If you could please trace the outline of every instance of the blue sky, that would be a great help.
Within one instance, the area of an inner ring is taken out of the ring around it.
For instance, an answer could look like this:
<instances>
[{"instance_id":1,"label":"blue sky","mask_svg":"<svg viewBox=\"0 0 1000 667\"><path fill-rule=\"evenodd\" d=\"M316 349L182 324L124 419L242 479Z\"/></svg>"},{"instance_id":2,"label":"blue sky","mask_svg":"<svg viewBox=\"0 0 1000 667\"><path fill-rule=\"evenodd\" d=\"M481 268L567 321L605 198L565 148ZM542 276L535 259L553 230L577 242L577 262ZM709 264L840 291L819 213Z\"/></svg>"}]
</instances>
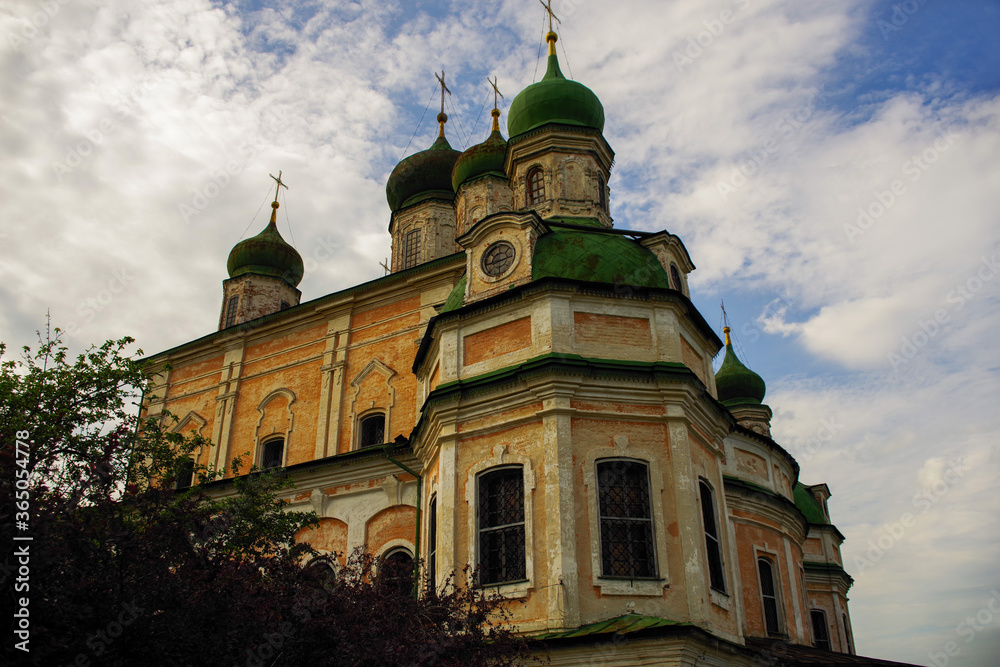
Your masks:
<instances>
[{"instance_id":1,"label":"blue sky","mask_svg":"<svg viewBox=\"0 0 1000 667\"><path fill-rule=\"evenodd\" d=\"M840 0L634 0L618 3L566 0L552 3L561 18L559 52L564 71L596 91L606 108L606 137L616 152L611 204L616 227L672 231L683 238L698 269L691 275L692 298L709 323L718 326L723 298L744 360L766 379L776 439L799 458L804 483L828 482L848 569L857 579L850 596L858 649L866 654L928 665L953 640L960 650L949 665L992 666L1000 652L1000 616L969 635L964 620L983 611L1000 582L1000 449L997 255L1000 245L1000 3L995 0ZM519 90L538 77L544 15L536 0L438 2L210 2L206 0L77 0L49 5L51 16L27 0L13 0L0 9L0 300L0 339L12 346L31 343L48 309L74 349L126 333L151 353L215 330L230 247L266 223L259 209L279 168L289 183L278 221L305 259L304 301L378 276L389 248L384 182L399 158L430 145L435 135L434 71L446 70L450 87L448 135L456 149L486 138L490 93L486 76L498 76L505 109ZM909 513L917 519L897 540L890 529ZM824 422L838 425L832 436L821 435Z\"/></svg>"}]
</instances>

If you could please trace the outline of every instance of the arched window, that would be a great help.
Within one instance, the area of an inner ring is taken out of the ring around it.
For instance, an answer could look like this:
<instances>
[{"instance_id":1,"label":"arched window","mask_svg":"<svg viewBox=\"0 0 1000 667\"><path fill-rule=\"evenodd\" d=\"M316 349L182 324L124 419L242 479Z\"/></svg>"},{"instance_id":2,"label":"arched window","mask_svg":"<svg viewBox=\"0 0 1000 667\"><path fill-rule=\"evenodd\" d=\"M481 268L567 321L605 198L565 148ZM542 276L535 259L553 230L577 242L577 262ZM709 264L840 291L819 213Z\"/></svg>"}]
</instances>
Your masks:
<instances>
[{"instance_id":1,"label":"arched window","mask_svg":"<svg viewBox=\"0 0 1000 667\"><path fill-rule=\"evenodd\" d=\"M480 584L493 584L525 580L526 575L524 491L523 470L521 466L490 470L480 475L478 481L478 531Z\"/></svg>"},{"instance_id":2,"label":"arched window","mask_svg":"<svg viewBox=\"0 0 1000 667\"><path fill-rule=\"evenodd\" d=\"M282 467L284 450L284 439L280 438L265 442L262 447L260 459L260 467L263 469L277 468Z\"/></svg>"},{"instance_id":3,"label":"arched window","mask_svg":"<svg viewBox=\"0 0 1000 667\"><path fill-rule=\"evenodd\" d=\"M379 570L380 579L385 584L402 592L408 592L412 590L414 561L413 557L408 549L400 547L391 550L382 557Z\"/></svg>"},{"instance_id":4,"label":"arched window","mask_svg":"<svg viewBox=\"0 0 1000 667\"><path fill-rule=\"evenodd\" d=\"M428 537L426 574L427 578L427 588L432 591L436 589L436 552L437 530L437 500L436 495L432 497L428 510Z\"/></svg>"},{"instance_id":5,"label":"arched window","mask_svg":"<svg viewBox=\"0 0 1000 667\"><path fill-rule=\"evenodd\" d=\"M239 296L232 296L228 301L226 311L225 328L233 326L236 322L239 300Z\"/></svg>"},{"instance_id":6,"label":"arched window","mask_svg":"<svg viewBox=\"0 0 1000 667\"><path fill-rule=\"evenodd\" d=\"M527 205L532 206L542 202L545 196L544 173L540 167L533 167L528 173L526 178L527 192Z\"/></svg>"},{"instance_id":7,"label":"arched window","mask_svg":"<svg viewBox=\"0 0 1000 667\"><path fill-rule=\"evenodd\" d=\"M683 285L680 273L676 265L671 262L670 269L670 274L672 286L675 290L683 292Z\"/></svg>"},{"instance_id":8,"label":"arched window","mask_svg":"<svg viewBox=\"0 0 1000 667\"><path fill-rule=\"evenodd\" d=\"M706 550L709 568L711 588L721 592L725 592L725 584L721 548L714 504L713 491L705 480L699 480L699 486L703 523L706 545Z\"/></svg>"},{"instance_id":9,"label":"arched window","mask_svg":"<svg viewBox=\"0 0 1000 667\"><path fill-rule=\"evenodd\" d=\"M778 635L782 634L779 610L777 583L773 562L769 559L764 557L759 557L757 561L762 602L762 607L767 635Z\"/></svg>"},{"instance_id":10,"label":"arched window","mask_svg":"<svg viewBox=\"0 0 1000 667\"><path fill-rule=\"evenodd\" d=\"M597 462L598 507L600 529L602 577L652 578L657 575L653 537L653 526L650 500L648 467L644 462L615 459Z\"/></svg>"},{"instance_id":11,"label":"arched window","mask_svg":"<svg viewBox=\"0 0 1000 667\"><path fill-rule=\"evenodd\" d=\"M831 650L831 645L827 625L827 618L825 612L820 609L812 609L810 612L813 634L813 645L817 648L827 650Z\"/></svg>"},{"instance_id":12,"label":"arched window","mask_svg":"<svg viewBox=\"0 0 1000 667\"><path fill-rule=\"evenodd\" d=\"M403 252L403 268L406 269L415 266L419 263L420 259L421 230L418 228L407 232L404 237Z\"/></svg>"},{"instance_id":13,"label":"arched window","mask_svg":"<svg viewBox=\"0 0 1000 667\"><path fill-rule=\"evenodd\" d=\"M607 210L606 185L603 176L599 175L598 178L598 199L599 205L602 210Z\"/></svg>"},{"instance_id":14,"label":"arched window","mask_svg":"<svg viewBox=\"0 0 1000 667\"><path fill-rule=\"evenodd\" d=\"M377 413L365 417L360 420L359 427L359 437L358 444L359 448L363 448L381 445L385 443L385 413Z\"/></svg>"},{"instance_id":15,"label":"arched window","mask_svg":"<svg viewBox=\"0 0 1000 667\"><path fill-rule=\"evenodd\" d=\"M193 459L186 457L179 462L178 471L175 478L175 487L178 489L184 489L192 486L194 477L194 463Z\"/></svg>"}]
</instances>

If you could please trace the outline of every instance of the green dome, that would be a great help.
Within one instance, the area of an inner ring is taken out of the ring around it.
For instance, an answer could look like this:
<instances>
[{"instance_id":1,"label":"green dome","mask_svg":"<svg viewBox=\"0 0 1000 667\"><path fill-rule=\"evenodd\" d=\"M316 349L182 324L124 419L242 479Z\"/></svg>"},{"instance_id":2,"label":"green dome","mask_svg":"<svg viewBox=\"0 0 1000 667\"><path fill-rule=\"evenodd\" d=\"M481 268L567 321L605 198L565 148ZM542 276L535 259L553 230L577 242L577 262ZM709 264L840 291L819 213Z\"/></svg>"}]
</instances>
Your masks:
<instances>
[{"instance_id":1,"label":"green dome","mask_svg":"<svg viewBox=\"0 0 1000 667\"><path fill-rule=\"evenodd\" d=\"M229 255L227 263L228 275L233 278L246 274L266 275L283 279L293 286L297 286L304 276L303 262L299 253L281 237L276 225L276 216L277 202L272 205L271 220L262 232L255 236L241 241L234 246Z\"/></svg>"},{"instance_id":2,"label":"green dome","mask_svg":"<svg viewBox=\"0 0 1000 667\"><path fill-rule=\"evenodd\" d=\"M552 52L548 57L548 66L545 76L538 82L528 86L515 97L508 113L508 133L513 137L550 123L557 123L585 127L603 131L605 119L603 107L597 96L583 84L565 78L561 73L556 55Z\"/></svg>"},{"instance_id":3,"label":"green dome","mask_svg":"<svg viewBox=\"0 0 1000 667\"><path fill-rule=\"evenodd\" d=\"M572 220L576 224L587 224L596 227L595 232L557 228L539 238L535 246L532 263L532 279L536 280L545 277L558 277L584 281L670 289L668 275L654 254L648 249L621 235L603 232L603 226L597 221Z\"/></svg>"},{"instance_id":4,"label":"green dome","mask_svg":"<svg viewBox=\"0 0 1000 667\"><path fill-rule=\"evenodd\" d=\"M442 132L432 146L428 149L414 154L402 160L394 169L389 177L386 188L386 195L390 208L394 212L404 207L436 196L450 199L454 199L454 190L452 186L452 169L460 153L452 149Z\"/></svg>"},{"instance_id":5,"label":"green dome","mask_svg":"<svg viewBox=\"0 0 1000 667\"><path fill-rule=\"evenodd\" d=\"M460 185L473 179L487 175L494 175L505 179L504 163L507 146L507 142L500 133L499 128L495 127L489 137L482 143L471 147L462 153L455 163L451 176L452 187L457 192Z\"/></svg>"},{"instance_id":6,"label":"green dome","mask_svg":"<svg viewBox=\"0 0 1000 667\"><path fill-rule=\"evenodd\" d=\"M729 338L727 327L726 334L727 341L726 354L723 363L715 376L718 396L718 400L728 406L744 404L761 404L767 388L762 378L744 365L737 357Z\"/></svg>"}]
</instances>

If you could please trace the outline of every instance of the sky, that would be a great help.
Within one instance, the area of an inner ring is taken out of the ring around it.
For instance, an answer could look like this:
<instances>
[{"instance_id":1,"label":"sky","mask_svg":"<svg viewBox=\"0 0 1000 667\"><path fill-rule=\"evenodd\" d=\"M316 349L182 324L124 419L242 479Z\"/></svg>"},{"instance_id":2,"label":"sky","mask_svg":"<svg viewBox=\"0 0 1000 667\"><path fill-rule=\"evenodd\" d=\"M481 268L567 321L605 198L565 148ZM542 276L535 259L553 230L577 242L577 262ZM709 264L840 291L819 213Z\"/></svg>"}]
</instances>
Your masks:
<instances>
[{"instance_id":1,"label":"sky","mask_svg":"<svg viewBox=\"0 0 1000 667\"><path fill-rule=\"evenodd\" d=\"M610 204L616 227L679 234L698 268L690 276L691 297L708 321L720 329L723 299L742 360L766 379L775 440L798 457L804 484L828 483L834 520L845 536L845 565L856 581L849 595L857 649L861 654L928 665L993 666L1000 655L1000 364L995 330L1000 302L1000 0L627 0L555 0L562 71L597 92L606 110L605 136L616 153ZM148 355L217 329L227 254L236 242L263 229L278 169L286 182L278 228L305 258L304 302L379 276L390 246L385 181L398 160L433 143L437 70L447 72L448 139L459 150L487 138L492 95L486 76L498 76L503 114L516 93L544 73L544 12L537 0L236 2L201 0L6 0L0 10L0 337L10 349L33 343L49 312L72 350L129 334Z\"/></svg>"}]
</instances>

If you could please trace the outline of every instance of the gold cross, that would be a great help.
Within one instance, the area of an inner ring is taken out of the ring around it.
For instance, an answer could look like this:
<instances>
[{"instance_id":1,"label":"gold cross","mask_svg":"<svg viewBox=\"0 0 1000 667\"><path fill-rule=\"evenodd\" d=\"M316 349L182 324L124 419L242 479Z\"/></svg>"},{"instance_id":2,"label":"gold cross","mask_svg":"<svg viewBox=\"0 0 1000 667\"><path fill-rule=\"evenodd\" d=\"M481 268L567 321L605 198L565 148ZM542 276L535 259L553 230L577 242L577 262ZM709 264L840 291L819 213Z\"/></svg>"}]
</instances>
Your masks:
<instances>
[{"instance_id":1,"label":"gold cross","mask_svg":"<svg viewBox=\"0 0 1000 667\"><path fill-rule=\"evenodd\" d=\"M445 73L443 69L439 76L436 72L434 77L436 77L442 89L441 94L441 113L444 113L444 96L446 92L450 95L452 94L445 84Z\"/></svg>"},{"instance_id":2,"label":"gold cross","mask_svg":"<svg viewBox=\"0 0 1000 667\"><path fill-rule=\"evenodd\" d=\"M494 108L498 108L498 96L503 99L503 95L499 91L497 85L497 78L495 75L492 81L488 78L487 79L494 91L494 97L495 99Z\"/></svg>"},{"instance_id":3,"label":"gold cross","mask_svg":"<svg viewBox=\"0 0 1000 667\"><path fill-rule=\"evenodd\" d=\"M547 3L542 0L538 0L543 6L546 10L549 16L549 32L553 32L553 25L552 21L554 19L561 24L561 20L555 15L551 8L551 0L547 0L549 1Z\"/></svg>"},{"instance_id":4,"label":"gold cross","mask_svg":"<svg viewBox=\"0 0 1000 667\"><path fill-rule=\"evenodd\" d=\"M282 172L280 169L278 177L273 177L275 176L269 174L270 177L275 180L277 184L276 187L275 202L277 202L280 187L284 187L288 190L288 186L281 180Z\"/></svg>"}]
</instances>

